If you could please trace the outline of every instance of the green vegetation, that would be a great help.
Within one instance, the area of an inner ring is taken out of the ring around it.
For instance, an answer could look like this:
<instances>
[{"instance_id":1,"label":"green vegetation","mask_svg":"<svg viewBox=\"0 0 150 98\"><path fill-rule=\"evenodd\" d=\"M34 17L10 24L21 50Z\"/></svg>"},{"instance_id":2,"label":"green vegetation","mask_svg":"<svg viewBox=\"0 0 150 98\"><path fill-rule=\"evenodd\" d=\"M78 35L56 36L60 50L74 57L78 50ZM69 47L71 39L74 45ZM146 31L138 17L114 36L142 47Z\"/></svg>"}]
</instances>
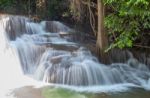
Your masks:
<instances>
[{"instance_id":1,"label":"green vegetation","mask_svg":"<svg viewBox=\"0 0 150 98\"><path fill-rule=\"evenodd\" d=\"M105 0L105 5L107 6L107 10L105 20L105 27L107 28L109 36L111 36L113 39L112 43L110 46L110 48L118 47L122 49L123 48L128 47L132 47L137 44L143 45L147 45L148 47L148 43L144 42L142 42L143 39L141 38L147 37L143 35L149 35L150 31L150 7L149 9L150 4L149 0L120 0L122 1L114 0Z\"/></svg>"},{"instance_id":2,"label":"green vegetation","mask_svg":"<svg viewBox=\"0 0 150 98\"><path fill-rule=\"evenodd\" d=\"M48 8L47 6L48 16L52 17L50 18L53 19L57 19L57 20L62 17L66 15L64 14L67 13L68 9L66 5L68 3L64 2L67 0L52 0L48 1L49 3Z\"/></svg>"},{"instance_id":3,"label":"green vegetation","mask_svg":"<svg viewBox=\"0 0 150 98\"><path fill-rule=\"evenodd\" d=\"M12 5L16 2L13 0L0 0L0 9L3 10L7 10L7 8L11 6L12 8L13 6Z\"/></svg>"},{"instance_id":4,"label":"green vegetation","mask_svg":"<svg viewBox=\"0 0 150 98\"><path fill-rule=\"evenodd\" d=\"M76 29L79 31L78 29L82 28L82 32L84 32L90 34L90 36L94 36L96 41L95 40L96 51L98 55L104 57L102 54L105 54L104 51L108 51L114 48L118 48L122 49L127 48L133 48L138 47L138 49L150 49L150 4L149 0L96 0L0 0L0 11L5 13L16 14L26 15L30 16L35 19L39 20L43 19L50 20L56 20L60 21L67 22L67 24L72 24L76 25L73 27L80 27Z\"/></svg>"},{"instance_id":5,"label":"green vegetation","mask_svg":"<svg viewBox=\"0 0 150 98\"><path fill-rule=\"evenodd\" d=\"M60 88L50 88L46 87L48 88L43 88L43 90L42 95L46 98L87 98L87 97L81 94L77 93L73 91L68 90Z\"/></svg>"}]
</instances>

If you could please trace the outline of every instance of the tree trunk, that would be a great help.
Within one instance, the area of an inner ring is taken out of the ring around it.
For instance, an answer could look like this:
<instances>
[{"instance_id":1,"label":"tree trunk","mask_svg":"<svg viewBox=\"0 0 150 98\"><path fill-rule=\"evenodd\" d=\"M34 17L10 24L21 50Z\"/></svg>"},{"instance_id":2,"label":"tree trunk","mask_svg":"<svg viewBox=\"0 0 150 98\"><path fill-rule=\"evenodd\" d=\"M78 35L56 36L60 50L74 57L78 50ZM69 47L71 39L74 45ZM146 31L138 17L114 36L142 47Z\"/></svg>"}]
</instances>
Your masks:
<instances>
[{"instance_id":1,"label":"tree trunk","mask_svg":"<svg viewBox=\"0 0 150 98\"><path fill-rule=\"evenodd\" d=\"M107 36L105 32L104 25L104 7L103 0L97 0L98 12L98 27L97 40L96 44L97 48L96 46L98 54L98 55L100 59L101 62L104 63L108 63L107 58L108 60L107 56L106 52L105 54L104 51L106 48L108 44Z\"/></svg>"}]
</instances>

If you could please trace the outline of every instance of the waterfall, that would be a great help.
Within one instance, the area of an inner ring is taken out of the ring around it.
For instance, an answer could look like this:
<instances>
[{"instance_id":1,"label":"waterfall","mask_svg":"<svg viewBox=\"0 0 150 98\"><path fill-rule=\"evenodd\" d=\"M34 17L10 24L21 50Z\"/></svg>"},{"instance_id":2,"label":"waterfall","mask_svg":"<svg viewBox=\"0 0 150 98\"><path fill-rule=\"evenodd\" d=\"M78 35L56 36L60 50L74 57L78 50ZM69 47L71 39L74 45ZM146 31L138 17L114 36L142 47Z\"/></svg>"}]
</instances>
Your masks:
<instances>
[{"instance_id":1,"label":"waterfall","mask_svg":"<svg viewBox=\"0 0 150 98\"><path fill-rule=\"evenodd\" d=\"M21 75L22 73L21 69L19 68L21 68L18 57L17 56L17 51L13 46L12 48L13 44L11 44L11 42L8 38L6 33L7 33L5 29L7 28L7 21L10 19L8 17L4 18L1 18L0 21L0 33L1 31L0 36L0 57L1 61L0 63L1 67L0 69L4 71L0 71L3 72L6 71L6 72L5 73L12 73L12 76L14 72L15 74L15 72L19 74L17 75ZM4 68L5 68L7 69L3 69ZM3 73L1 73L1 74L2 75ZM7 70L8 70L7 72L6 70ZM15 71L16 70L18 71Z\"/></svg>"},{"instance_id":2,"label":"waterfall","mask_svg":"<svg viewBox=\"0 0 150 98\"><path fill-rule=\"evenodd\" d=\"M18 56L17 51L14 47L13 49L13 44L11 44L11 42L8 37L7 34L6 30L7 26L7 22L9 21L9 17L5 17L1 16L0 19L0 82L1 80L0 85L0 97L2 98L6 98L4 97L6 92L7 92L8 88L12 88L12 86L16 85L16 80L17 82L19 78L21 78L23 74L21 68Z\"/></svg>"},{"instance_id":3,"label":"waterfall","mask_svg":"<svg viewBox=\"0 0 150 98\"><path fill-rule=\"evenodd\" d=\"M60 32L68 32L73 30L61 23L56 21L48 22L48 23L44 21L40 23L36 23L29 19L25 17L17 16L1 16L0 25L0 31L1 29L0 38L0 47L1 59L6 59L2 56L8 53L6 60L0 61L1 65L6 67L12 70L8 73L16 72L17 75L24 74L29 76L37 80L45 82L64 85L83 86L89 87L92 86L104 86L120 84L129 83L145 88L150 86L150 71L146 65L142 64L135 59L131 56L127 63L116 63L109 65L105 65L100 63L96 57L92 55L90 51L84 47L76 43L69 41L68 37L64 37L60 36ZM3 70L2 67L0 70Z\"/></svg>"}]
</instances>

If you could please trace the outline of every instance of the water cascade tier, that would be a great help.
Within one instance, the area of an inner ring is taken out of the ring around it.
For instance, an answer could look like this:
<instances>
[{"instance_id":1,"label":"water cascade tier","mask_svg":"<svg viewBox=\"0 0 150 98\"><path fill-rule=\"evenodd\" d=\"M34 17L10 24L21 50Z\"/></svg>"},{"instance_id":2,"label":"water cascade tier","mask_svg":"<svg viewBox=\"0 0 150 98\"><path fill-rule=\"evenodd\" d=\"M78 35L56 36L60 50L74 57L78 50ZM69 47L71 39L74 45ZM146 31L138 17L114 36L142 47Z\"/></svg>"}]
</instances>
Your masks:
<instances>
[{"instance_id":1,"label":"water cascade tier","mask_svg":"<svg viewBox=\"0 0 150 98\"><path fill-rule=\"evenodd\" d=\"M105 65L100 63L95 56L93 56L89 50L78 43L72 42L70 37L66 36L62 36L61 34L66 33L73 31L73 30L61 23L57 21L43 21L39 23L35 23L30 19L25 17L17 16L1 16L0 21L0 30L1 28L0 39L1 50L0 52L5 50L5 48L10 47L16 50L14 53L18 59L18 63L22 70L22 74L25 74L37 80L50 83L65 85L83 86L110 85L127 83L131 83L140 87L150 87L150 71L146 65L140 63L135 59L131 56L129 60L125 64L119 63L109 65ZM9 66L15 66L14 64Z\"/></svg>"}]
</instances>

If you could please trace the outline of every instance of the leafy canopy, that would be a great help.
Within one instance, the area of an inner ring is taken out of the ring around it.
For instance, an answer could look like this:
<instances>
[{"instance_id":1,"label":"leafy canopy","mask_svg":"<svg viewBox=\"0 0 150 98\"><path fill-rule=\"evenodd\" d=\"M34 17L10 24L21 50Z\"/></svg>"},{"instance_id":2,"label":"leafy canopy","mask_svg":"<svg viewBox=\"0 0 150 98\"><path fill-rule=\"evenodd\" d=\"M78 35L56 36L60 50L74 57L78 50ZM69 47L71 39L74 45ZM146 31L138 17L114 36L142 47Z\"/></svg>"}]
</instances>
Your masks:
<instances>
[{"instance_id":1,"label":"leafy canopy","mask_svg":"<svg viewBox=\"0 0 150 98\"><path fill-rule=\"evenodd\" d=\"M107 10L105 20L105 26L107 29L109 33L109 36L112 36L112 43L108 49L108 50L115 47L123 48L128 47L132 47L135 43L135 42L142 34L147 32L147 30L150 30L150 4L149 0L104 0L104 4L107 6Z\"/></svg>"}]
</instances>

